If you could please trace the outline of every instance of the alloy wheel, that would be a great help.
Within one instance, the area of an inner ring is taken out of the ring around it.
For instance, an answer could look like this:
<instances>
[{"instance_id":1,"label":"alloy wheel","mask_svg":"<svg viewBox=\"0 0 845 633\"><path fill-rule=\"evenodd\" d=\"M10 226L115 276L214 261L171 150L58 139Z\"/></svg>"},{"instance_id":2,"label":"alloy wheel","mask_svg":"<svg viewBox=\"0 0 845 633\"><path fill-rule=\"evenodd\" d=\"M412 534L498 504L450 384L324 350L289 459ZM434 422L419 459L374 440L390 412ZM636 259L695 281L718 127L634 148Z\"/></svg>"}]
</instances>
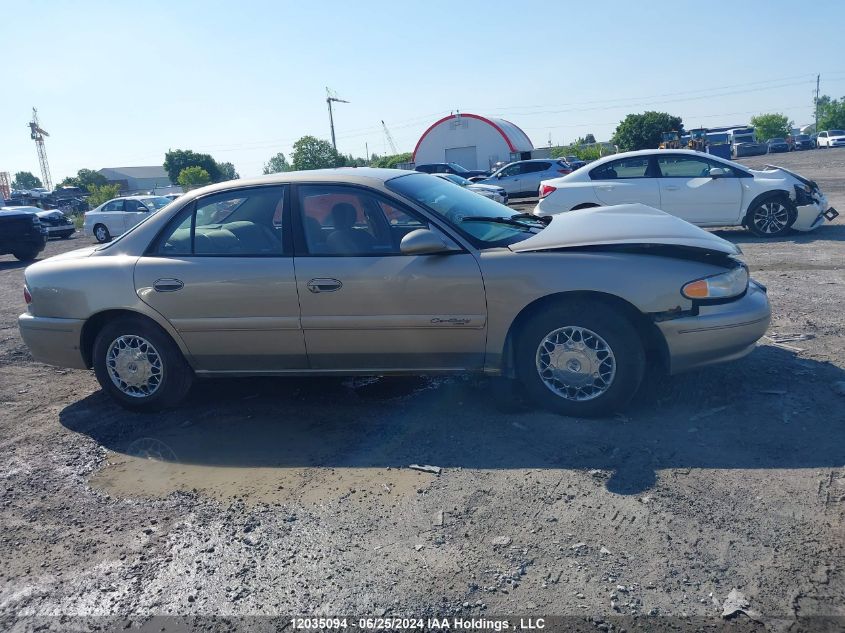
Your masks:
<instances>
[{"instance_id":1,"label":"alloy wheel","mask_svg":"<svg viewBox=\"0 0 845 633\"><path fill-rule=\"evenodd\" d=\"M780 233L786 228L789 222L789 211L785 205L778 201L773 200L762 203L755 212L753 218L753 222L755 226L761 233L770 234Z\"/></svg>"}]
</instances>

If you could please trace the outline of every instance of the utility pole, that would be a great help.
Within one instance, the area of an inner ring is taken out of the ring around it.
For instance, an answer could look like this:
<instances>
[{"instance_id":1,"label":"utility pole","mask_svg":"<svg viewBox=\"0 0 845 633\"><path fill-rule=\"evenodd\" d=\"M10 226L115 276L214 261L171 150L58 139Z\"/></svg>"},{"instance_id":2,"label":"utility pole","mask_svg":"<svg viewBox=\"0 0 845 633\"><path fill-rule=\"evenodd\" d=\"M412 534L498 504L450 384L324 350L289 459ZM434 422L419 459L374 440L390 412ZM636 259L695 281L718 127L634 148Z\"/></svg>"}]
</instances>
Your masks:
<instances>
[{"instance_id":1,"label":"utility pole","mask_svg":"<svg viewBox=\"0 0 845 633\"><path fill-rule=\"evenodd\" d=\"M335 150L337 150L333 117L332 102L345 103L349 103L348 101L338 98L336 94L327 87L326 88L326 93L327 95L326 100L328 108L332 143Z\"/></svg>"},{"instance_id":2,"label":"utility pole","mask_svg":"<svg viewBox=\"0 0 845 633\"><path fill-rule=\"evenodd\" d=\"M818 134L818 118L819 100L820 78L820 74L817 74L817 79L815 95L814 106L815 115L814 130L815 133Z\"/></svg>"}]
</instances>

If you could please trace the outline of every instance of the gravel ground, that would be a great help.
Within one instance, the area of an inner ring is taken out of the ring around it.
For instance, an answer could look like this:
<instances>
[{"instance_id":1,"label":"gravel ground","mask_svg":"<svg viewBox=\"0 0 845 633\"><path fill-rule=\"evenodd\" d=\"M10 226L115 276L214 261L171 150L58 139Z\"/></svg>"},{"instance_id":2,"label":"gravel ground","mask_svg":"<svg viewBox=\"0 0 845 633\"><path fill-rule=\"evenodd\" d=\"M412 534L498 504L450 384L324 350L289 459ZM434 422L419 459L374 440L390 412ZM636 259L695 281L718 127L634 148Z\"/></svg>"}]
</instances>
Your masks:
<instances>
[{"instance_id":1,"label":"gravel ground","mask_svg":"<svg viewBox=\"0 0 845 633\"><path fill-rule=\"evenodd\" d=\"M522 406L506 411L495 405L497 384L473 377L453 378L215 380L199 384L184 407L162 415L137 415L120 410L101 393L91 372L55 369L32 362L18 335L16 317L24 308L21 290L23 266L6 255L0 261L0 628L27 630L149 625L150 616L336 614L490 617L505 614L567 615L591 630L650 630L719 617L729 592L737 587L750 603L753 619L741 614L731 630L821 630L794 622L795 617L845 615L845 399L834 386L844 380L845 224L841 219L814 232L765 242L737 229L719 233L742 246L755 277L768 286L774 313L770 336L791 338L783 348L767 340L741 361L678 377L651 379L626 415L595 421L564 418ZM753 166L774 162L816 179L835 206L845 211L845 150L826 150L743 160ZM45 257L83 245L84 237L49 243ZM413 463L441 466L440 476L408 469ZM56 616L120 616L75 621Z\"/></svg>"}]
</instances>

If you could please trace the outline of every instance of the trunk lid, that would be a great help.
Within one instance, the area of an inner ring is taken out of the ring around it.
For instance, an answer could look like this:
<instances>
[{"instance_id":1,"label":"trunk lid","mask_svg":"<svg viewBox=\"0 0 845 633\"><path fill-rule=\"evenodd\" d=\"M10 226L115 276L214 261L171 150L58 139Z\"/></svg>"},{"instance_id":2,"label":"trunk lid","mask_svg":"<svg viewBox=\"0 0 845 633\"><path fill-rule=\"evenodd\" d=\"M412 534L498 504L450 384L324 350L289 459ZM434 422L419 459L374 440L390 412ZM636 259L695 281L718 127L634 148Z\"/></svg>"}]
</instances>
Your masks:
<instances>
[{"instance_id":1,"label":"trunk lid","mask_svg":"<svg viewBox=\"0 0 845 633\"><path fill-rule=\"evenodd\" d=\"M732 243L674 216L644 204L625 204L613 206L582 209L554 215L551 223L536 235L507 247L514 252L526 252L594 246L639 244L681 246L732 255L741 253L740 249Z\"/></svg>"}]
</instances>

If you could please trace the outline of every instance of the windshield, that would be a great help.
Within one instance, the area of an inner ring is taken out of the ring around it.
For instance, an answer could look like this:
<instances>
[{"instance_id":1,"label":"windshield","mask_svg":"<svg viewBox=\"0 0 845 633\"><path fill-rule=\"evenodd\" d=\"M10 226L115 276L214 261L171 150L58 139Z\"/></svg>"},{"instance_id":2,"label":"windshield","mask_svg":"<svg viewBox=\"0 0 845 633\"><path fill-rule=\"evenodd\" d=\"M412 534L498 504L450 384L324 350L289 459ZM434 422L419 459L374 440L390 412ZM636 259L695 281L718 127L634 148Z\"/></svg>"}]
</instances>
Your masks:
<instances>
[{"instance_id":1,"label":"windshield","mask_svg":"<svg viewBox=\"0 0 845 633\"><path fill-rule=\"evenodd\" d=\"M451 163L447 163L451 168L457 172L462 173L470 171L468 170L462 166L456 163L450 162Z\"/></svg>"},{"instance_id":2,"label":"windshield","mask_svg":"<svg viewBox=\"0 0 845 633\"><path fill-rule=\"evenodd\" d=\"M746 136L734 136L734 142L737 143L755 143L754 139L752 135L748 135Z\"/></svg>"},{"instance_id":3,"label":"windshield","mask_svg":"<svg viewBox=\"0 0 845 633\"><path fill-rule=\"evenodd\" d=\"M172 201L172 200L163 196L156 196L158 197L146 198L141 201L148 207L156 211L161 209Z\"/></svg>"},{"instance_id":4,"label":"windshield","mask_svg":"<svg viewBox=\"0 0 845 633\"><path fill-rule=\"evenodd\" d=\"M786 142L785 139L779 138L773 138L775 139L770 139L769 143L784 143Z\"/></svg>"},{"instance_id":5,"label":"windshield","mask_svg":"<svg viewBox=\"0 0 845 633\"><path fill-rule=\"evenodd\" d=\"M441 217L481 248L504 246L524 240L544 228L538 221L535 227L531 220L527 220L524 226L509 225L496 222L476 221L465 222L464 219L473 217L508 218L520 215L506 206L468 190L441 179L421 174L414 174L391 179L386 184L388 188L417 203Z\"/></svg>"},{"instance_id":6,"label":"windshield","mask_svg":"<svg viewBox=\"0 0 845 633\"><path fill-rule=\"evenodd\" d=\"M800 134L795 137L797 141L798 140L807 140L809 139L809 135L805 134Z\"/></svg>"},{"instance_id":7,"label":"windshield","mask_svg":"<svg viewBox=\"0 0 845 633\"><path fill-rule=\"evenodd\" d=\"M845 131L841 130L832 130L829 132L829 136L845 136Z\"/></svg>"},{"instance_id":8,"label":"windshield","mask_svg":"<svg viewBox=\"0 0 845 633\"><path fill-rule=\"evenodd\" d=\"M463 186L467 185L472 184L469 180L461 176L454 174L446 174L445 177L450 181L458 185Z\"/></svg>"}]
</instances>

